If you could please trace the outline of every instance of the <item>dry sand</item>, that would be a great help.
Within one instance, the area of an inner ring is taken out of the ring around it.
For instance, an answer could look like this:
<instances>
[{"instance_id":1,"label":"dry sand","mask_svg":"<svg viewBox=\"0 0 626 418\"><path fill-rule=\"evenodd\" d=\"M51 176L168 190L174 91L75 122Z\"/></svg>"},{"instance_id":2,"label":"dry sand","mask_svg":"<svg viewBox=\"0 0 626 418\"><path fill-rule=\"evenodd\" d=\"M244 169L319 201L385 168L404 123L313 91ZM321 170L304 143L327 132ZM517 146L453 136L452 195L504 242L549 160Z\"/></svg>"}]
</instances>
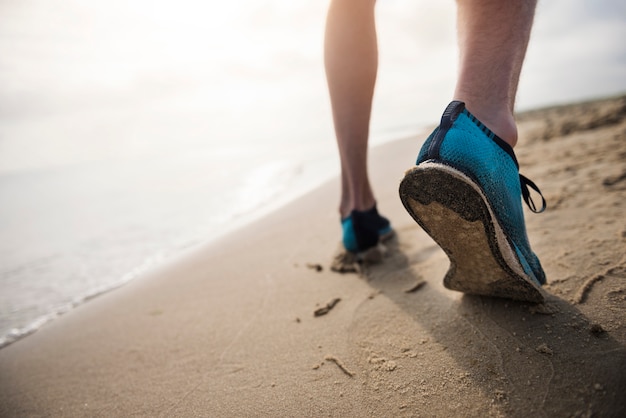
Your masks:
<instances>
[{"instance_id":1,"label":"dry sand","mask_svg":"<svg viewBox=\"0 0 626 418\"><path fill-rule=\"evenodd\" d=\"M339 225L335 208L339 185L335 180L248 227L72 311L31 336L0 350L0 416L521 416L626 416L626 97L595 102L540 110L520 115L521 143L516 149L523 173L539 184L548 201L548 210L542 215L526 214L531 244L542 260L548 279L546 304L536 305L461 294L444 289L441 282L448 265L446 256L401 208L396 189L403 171L412 165L422 138L405 139L372 151L372 173L381 211L391 218L398 233L383 264L366 267L361 275L332 273L328 267L338 245Z\"/></svg>"}]
</instances>

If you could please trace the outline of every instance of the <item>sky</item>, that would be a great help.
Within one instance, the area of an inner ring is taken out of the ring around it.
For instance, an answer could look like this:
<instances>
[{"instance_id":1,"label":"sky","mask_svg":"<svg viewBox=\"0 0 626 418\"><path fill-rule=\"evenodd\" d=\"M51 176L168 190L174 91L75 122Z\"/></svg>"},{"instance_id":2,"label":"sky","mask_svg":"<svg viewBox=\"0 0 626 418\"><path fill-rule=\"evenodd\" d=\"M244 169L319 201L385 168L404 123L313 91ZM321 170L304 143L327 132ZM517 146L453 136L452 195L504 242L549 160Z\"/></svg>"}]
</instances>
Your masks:
<instances>
[{"instance_id":1,"label":"sky","mask_svg":"<svg viewBox=\"0 0 626 418\"><path fill-rule=\"evenodd\" d=\"M598 97L626 92L626 24L626 2L615 0L539 0L535 22L518 92L517 106L519 110ZM439 1L381 0L378 5L381 60L379 94L397 97L404 84L413 87L416 96L412 103L431 100L445 104L452 94L456 73L457 55L454 18L455 6L454 1ZM392 74L385 74L385 70L390 67ZM420 104L414 104L416 110Z\"/></svg>"},{"instance_id":2,"label":"sky","mask_svg":"<svg viewBox=\"0 0 626 418\"><path fill-rule=\"evenodd\" d=\"M59 90L72 93L91 83L105 90L141 89L177 87L187 78L224 79L236 74L259 85L270 79L320 75L324 18L328 2L316 0L283 1L279 0L244 0L230 2L118 0L104 2L69 0L4 0L0 6L0 74L3 114L12 113L8 105L18 106L39 91L54 93ZM620 0L546 0L539 2L535 26L522 81L521 106L604 94L622 90L626 87L626 3ZM442 96L454 81L456 59L454 1L402 0L378 0L377 11L381 57L380 90L420 79ZM228 84L228 94L237 97L238 89Z\"/></svg>"},{"instance_id":3,"label":"sky","mask_svg":"<svg viewBox=\"0 0 626 418\"><path fill-rule=\"evenodd\" d=\"M30 152L30 165L45 164L56 157L53 150L62 148L89 157L142 154L156 142L176 137L187 146L217 138L235 143L254 134L267 143L302 131L332 143L332 128L322 60L324 22L328 1L312 0L240 0L236 2L140 0L3 0L0 4L0 171L19 168L26 163L19 156L26 149L42 149L38 156ZM626 4L623 0L540 0L534 27L518 93L518 110L626 93ZM379 0L376 6L380 56L379 71L372 122L373 137L399 135L403 128L434 123L452 95L456 73L455 4L453 0ZM80 145L86 138L93 139L88 147ZM41 142L44 136L54 141Z\"/></svg>"}]
</instances>

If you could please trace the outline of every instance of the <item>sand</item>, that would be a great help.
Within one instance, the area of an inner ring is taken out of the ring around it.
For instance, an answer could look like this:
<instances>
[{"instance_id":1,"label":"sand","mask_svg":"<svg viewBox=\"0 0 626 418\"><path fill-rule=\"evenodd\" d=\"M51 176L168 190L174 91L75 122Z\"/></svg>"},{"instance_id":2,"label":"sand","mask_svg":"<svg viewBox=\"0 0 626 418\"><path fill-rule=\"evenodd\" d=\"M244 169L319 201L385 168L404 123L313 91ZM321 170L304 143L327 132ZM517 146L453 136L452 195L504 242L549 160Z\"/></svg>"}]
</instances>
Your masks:
<instances>
[{"instance_id":1,"label":"sand","mask_svg":"<svg viewBox=\"0 0 626 418\"><path fill-rule=\"evenodd\" d=\"M448 265L447 257L411 219L397 198L397 187L403 171L412 165L423 137L397 141L371 151L372 176L380 210L392 220L397 232L382 263L361 269L361 274L338 274L329 269L340 235L336 206L339 183L335 180L226 238L197 249L115 291L87 303L26 338L0 350L0 416L551 416L626 416L626 96L593 102L534 111L519 115L521 141L516 150L524 174L539 184L549 204L545 214L526 213L530 239L547 272L546 304L538 305L462 294L445 289L441 282Z\"/></svg>"}]
</instances>

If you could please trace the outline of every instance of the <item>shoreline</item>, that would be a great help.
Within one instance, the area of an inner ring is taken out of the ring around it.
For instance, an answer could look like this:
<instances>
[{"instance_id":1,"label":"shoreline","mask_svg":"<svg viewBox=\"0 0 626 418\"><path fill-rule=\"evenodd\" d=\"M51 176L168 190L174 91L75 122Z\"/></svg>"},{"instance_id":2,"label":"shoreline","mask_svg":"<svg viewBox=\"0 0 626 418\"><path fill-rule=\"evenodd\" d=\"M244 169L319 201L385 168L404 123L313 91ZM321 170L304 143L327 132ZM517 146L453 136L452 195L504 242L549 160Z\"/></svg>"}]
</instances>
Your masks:
<instances>
[{"instance_id":1,"label":"shoreline","mask_svg":"<svg viewBox=\"0 0 626 418\"><path fill-rule=\"evenodd\" d=\"M407 215L397 197L397 185L404 169L411 167L423 137L400 140L377 146L370 155L371 173L381 212L390 218L398 234L384 263L368 268L362 276L333 274L328 268L341 234L333 199L340 193L336 178L216 241L189 250L181 257L69 312L37 332L0 350L0 415L212 415L371 416L392 415L467 416L585 415L617 416L626 412L626 379L621 372L626 366L626 262L622 250L626 245L626 221L623 217L626 193L626 97L621 97L541 111L521 118L522 141L516 150L522 173L537 182L549 202L546 214L527 216L529 237L548 274L548 303L538 306L497 299L467 296L445 289L440 281L447 268L447 257ZM325 315L315 316L314 311L340 298ZM422 280L426 284L409 293Z\"/></svg>"},{"instance_id":2,"label":"shoreline","mask_svg":"<svg viewBox=\"0 0 626 418\"><path fill-rule=\"evenodd\" d=\"M12 328L5 334L0 336L0 350L16 342L33 334L51 322L56 320L80 306L102 295L115 291L141 276L169 263L176 263L177 259L184 256L187 251L193 251L195 247L203 247L220 240L224 237L261 219L278 210L328 182L338 175L338 164L332 172L321 173L320 178L312 180L313 173L321 172L324 167L330 166L330 158L318 159L301 163L302 169L298 169L298 174L285 184L285 188L290 190L282 190L260 202L260 211L250 210L233 214L229 225L220 229L217 235L205 238L199 243L166 249L161 249L145 258L135 267L130 270L120 274L118 279L96 287L80 294L75 295L72 299L61 305L57 304L54 308L30 321L25 325ZM380 143L372 147L372 151L379 147L398 141L406 139L406 137L392 139L387 138ZM297 190L291 187L293 183L303 185L303 189Z\"/></svg>"},{"instance_id":3,"label":"shoreline","mask_svg":"<svg viewBox=\"0 0 626 418\"><path fill-rule=\"evenodd\" d=\"M164 263L173 262L190 249L186 246L182 248L170 248L164 256L162 250L147 257L135 267L128 271L119 275L119 279L77 295L73 299L34 319L24 326L12 329L0 338L0 350L9 345L36 332L43 326L55 320L81 305L95 298L120 288L136 278L160 266ZM320 180L315 182L305 181L307 187L300 191L279 192L279 197L276 202L268 203L269 198L262 202L262 210L258 213L253 215L251 210L247 212L234 215L233 224L220 231L218 235L204 240L200 243L192 244L192 247L205 245L218 240L231 233L261 219L271 213L310 192L325 183L332 180L338 173L338 165L334 173L327 174ZM595 99L588 99L568 104L555 104L522 111L517 114L518 120L523 121L541 113L574 106L582 106L593 103L616 100L623 96L623 94ZM377 148L408 139L426 137L435 126L429 127L402 127L395 131L404 132L411 129L420 133L409 135L403 135L394 139L390 139L389 134L380 134L385 138L375 145L371 147L370 152L375 153ZM328 166L330 162L325 160L311 164L321 166ZM308 166L305 162L302 166Z\"/></svg>"}]
</instances>

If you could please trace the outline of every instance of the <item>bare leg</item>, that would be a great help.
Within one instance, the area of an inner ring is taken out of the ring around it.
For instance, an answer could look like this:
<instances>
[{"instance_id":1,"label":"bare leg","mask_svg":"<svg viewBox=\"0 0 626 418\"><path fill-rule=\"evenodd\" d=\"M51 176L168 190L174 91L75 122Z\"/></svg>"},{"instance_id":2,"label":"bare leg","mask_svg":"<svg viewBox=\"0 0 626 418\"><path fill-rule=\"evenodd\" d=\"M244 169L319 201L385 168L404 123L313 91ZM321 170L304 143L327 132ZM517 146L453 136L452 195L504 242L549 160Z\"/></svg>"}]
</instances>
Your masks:
<instances>
[{"instance_id":1,"label":"bare leg","mask_svg":"<svg viewBox=\"0 0 626 418\"><path fill-rule=\"evenodd\" d=\"M335 130L341 164L341 187L340 214L342 218L348 216L353 209L366 210L374 206L375 200L369 181L367 167L367 151L370 119L373 95L377 72L378 56L374 12L375 0L333 0L330 5L326 23L325 44L325 66L331 101Z\"/></svg>"},{"instance_id":2,"label":"bare leg","mask_svg":"<svg viewBox=\"0 0 626 418\"><path fill-rule=\"evenodd\" d=\"M469 110L490 129L513 147L517 141L517 130L513 114L515 98L521 70L529 39L537 0L457 0L458 40L460 52L460 69L454 99L465 102Z\"/></svg>"},{"instance_id":3,"label":"bare leg","mask_svg":"<svg viewBox=\"0 0 626 418\"><path fill-rule=\"evenodd\" d=\"M545 300L540 288L546 281L540 261L530 246L525 228L522 197L527 198L528 186L535 185L520 174L510 147L492 139L491 133L484 130L475 117L512 146L517 142L517 132L513 112L516 92L522 64L529 38L537 0L457 0L460 59L460 70L454 98L463 101L473 116L465 112L462 104L455 102L450 103L436 132L422 147L416 167L408 171L400 185L400 197L407 211L444 250L450 260L450 267L444 278L445 287L462 292L537 302Z\"/></svg>"}]
</instances>

